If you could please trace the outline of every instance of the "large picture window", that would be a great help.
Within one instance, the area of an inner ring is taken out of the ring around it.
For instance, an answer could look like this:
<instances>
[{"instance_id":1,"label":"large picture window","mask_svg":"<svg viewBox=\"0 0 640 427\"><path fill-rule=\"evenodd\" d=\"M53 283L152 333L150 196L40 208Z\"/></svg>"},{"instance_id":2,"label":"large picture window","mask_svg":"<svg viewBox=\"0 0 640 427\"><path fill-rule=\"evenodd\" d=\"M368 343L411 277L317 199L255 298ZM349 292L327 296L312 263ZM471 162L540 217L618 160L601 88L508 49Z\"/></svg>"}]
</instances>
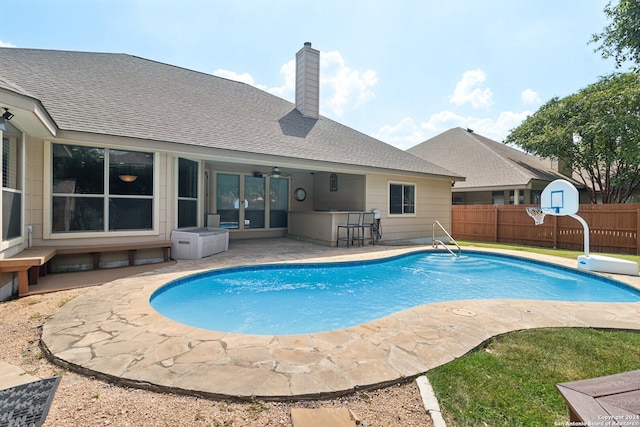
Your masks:
<instances>
[{"instance_id":1,"label":"large picture window","mask_svg":"<svg viewBox=\"0 0 640 427\"><path fill-rule=\"evenodd\" d=\"M415 185L413 184L390 183L389 188L389 213L392 215L396 215L415 214Z\"/></svg>"},{"instance_id":2,"label":"large picture window","mask_svg":"<svg viewBox=\"0 0 640 427\"><path fill-rule=\"evenodd\" d=\"M153 153L140 152L61 144L52 144L52 231L56 233L81 232L100 232L134 230L148 230L153 228L154 166Z\"/></svg>"},{"instance_id":3,"label":"large picture window","mask_svg":"<svg viewBox=\"0 0 640 427\"><path fill-rule=\"evenodd\" d=\"M7 130L2 133L2 164L3 168L2 183L2 240L5 241L21 236L22 224L22 190L21 186L22 176L21 168L22 160L22 133L16 128L10 124L6 123Z\"/></svg>"}]
</instances>

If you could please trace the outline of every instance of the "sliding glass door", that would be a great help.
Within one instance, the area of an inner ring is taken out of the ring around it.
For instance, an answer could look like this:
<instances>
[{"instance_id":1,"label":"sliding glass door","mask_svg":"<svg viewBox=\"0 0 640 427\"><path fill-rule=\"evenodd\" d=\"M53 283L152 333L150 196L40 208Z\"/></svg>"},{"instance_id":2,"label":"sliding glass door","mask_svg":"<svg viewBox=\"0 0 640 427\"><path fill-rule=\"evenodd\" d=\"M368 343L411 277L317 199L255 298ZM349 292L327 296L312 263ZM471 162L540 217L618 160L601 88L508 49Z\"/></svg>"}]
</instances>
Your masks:
<instances>
[{"instance_id":1,"label":"sliding glass door","mask_svg":"<svg viewBox=\"0 0 640 427\"><path fill-rule=\"evenodd\" d=\"M288 225L288 207L289 203L288 199L289 189L289 179L270 177L270 211L269 220L270 228L286 228Z\"/></svg>"},{"instance_id":2,"label":"sliding glass door","mask_svg":"<svg viewBox=\"0 0 640 427\"><path fill-rule=\"evenodd\" d=\"M245 200L244 221L244 227L253 229L260 228L265 228L265 178L252 176L244 176L244 196Z\"/></svg>"},{"instance_id":3,"label":"sliding glass door","mask_svg":"<svg viewBox=\"0 0 640 427\"><path fill-rule=\"evenodd\" d=\"M216 187L216 200L217 212L220 216L220 226L229 229L239 229L240 213L240 176L232 174L221 174L217 174Z\"/></svg>"},{"instance_id":4,"label":"sliding glass door","mask_svg":"<svg viewBox=\"0 0 640 427\"><path fill-rule=\"evenodd\" d=\"M224 173L217 173L216 178L216 209L220 217L220 226L224 228L246 230L252 229L287 228L288 197L289 180L285 178L277 178L271 177L267 179L258 176Z\"/></svg>"}]
</instances>

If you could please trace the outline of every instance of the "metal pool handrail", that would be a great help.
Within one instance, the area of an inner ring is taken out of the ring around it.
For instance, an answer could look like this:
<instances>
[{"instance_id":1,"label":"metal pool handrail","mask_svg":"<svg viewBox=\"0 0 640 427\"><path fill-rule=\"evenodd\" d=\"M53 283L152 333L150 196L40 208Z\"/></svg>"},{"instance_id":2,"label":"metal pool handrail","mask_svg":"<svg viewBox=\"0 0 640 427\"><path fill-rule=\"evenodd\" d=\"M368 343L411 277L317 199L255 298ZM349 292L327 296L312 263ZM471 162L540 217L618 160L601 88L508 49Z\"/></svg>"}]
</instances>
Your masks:
<instances>
[{"instance_id":1,"label":"metal pool handrail","mask_svg":"<svg viewBox=\"0 0 640 427\"><path fill-rule=\"evenodd\" d=\"M435 249L439 245L441 245L455 257L459 257L461 253L461 248L455 240L446 230L437 219L432 225L432 245ZM440 229L444 232L451 242L456 246L458 250L458 254L454 253L451 249L446 246L442 241L435 238L435 226L438 225Z\"/></svg>"}]
</instances>

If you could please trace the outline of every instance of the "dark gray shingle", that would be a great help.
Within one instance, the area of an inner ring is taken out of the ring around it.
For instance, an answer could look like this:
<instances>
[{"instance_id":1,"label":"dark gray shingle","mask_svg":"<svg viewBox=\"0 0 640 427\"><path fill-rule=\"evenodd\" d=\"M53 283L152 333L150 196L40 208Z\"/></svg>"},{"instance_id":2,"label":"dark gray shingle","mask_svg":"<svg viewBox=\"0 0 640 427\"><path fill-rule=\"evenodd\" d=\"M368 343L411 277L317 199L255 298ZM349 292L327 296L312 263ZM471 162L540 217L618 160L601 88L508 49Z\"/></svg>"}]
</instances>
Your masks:
<instances>
[{"instance_id":1,"label":"dark gray shingle","mask_svg":"<svg viewBox=\"0 0 640 427\"><path fill-rule=\"evenodd\" d=\"M508 186L525 186L532 180L539 180L550 181L561 178L567 178L550 167L550 162L539 158L459 127L448 130L409 149L407 151L417 156L446 168L466 177L466 181L455 184L457 188L495 187Z\"/></svg>"},{"instance_id":2,"label":"dark gray shingle","mask_svg":"<svg viewBox=\"0 0 640 427\"><path fill-rule=\"evenodd\" d=\"M0 82L9 81L40 101L61 129L100 134L129 137L245 152L389 169L455 177L454 173L322 116L317 120L302 117L292 103L246 84L125 54L95 53L30 49L0 48Z\"/></svg>"}]
</instances>

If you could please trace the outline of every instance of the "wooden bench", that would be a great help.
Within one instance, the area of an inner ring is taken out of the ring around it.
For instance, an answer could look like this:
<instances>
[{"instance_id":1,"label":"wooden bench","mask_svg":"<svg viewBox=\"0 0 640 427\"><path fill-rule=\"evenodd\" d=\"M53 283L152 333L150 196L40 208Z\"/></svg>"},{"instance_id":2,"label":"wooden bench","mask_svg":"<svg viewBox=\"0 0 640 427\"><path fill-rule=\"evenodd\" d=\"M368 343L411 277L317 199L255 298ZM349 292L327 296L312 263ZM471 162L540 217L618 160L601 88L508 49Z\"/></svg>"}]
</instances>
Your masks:
<instances>
[{"instance_id":1,"label":"wooden bench","mask_svg":"<svg viewBox=\"0 0 640 427\"><path fill-rule=\"evenodd\" d=\"M106 252L128 252L129 260L129 266L133 266L135 259L135 252L138 250L147 249L162 248L164 262L169 261L169 250L172 245L172 241L162 241L158 242L148 242L128 244L117 244L97 246L76 246L60 247L56 248L56 255L63 255L82 254L89 253L92 257L92 269L100 269L100 254Z\"/></svg>"},{"instance_id":2,"label":"wooden bench","mask_svg":"<svg viewBox=\"0 0 640 427\"><path fill-rule=\"evenodd\" d=\"M92 269L100 269L100 255L104 252L128 252L128 266L133 266L135 262L135 254L136 250L162 248L164 262L169 261L169 251L172 245L172 241L156 241L149 242L122 244L115 244L95 246L35 247L26 249L12 257L0 260L0 272L16 272L18 276L18 295L22 296L28 293L30 285L38 284L38 276L45 276L48 272L48 263L55 255L92 254Z\"/></svg>"},{"instance_id":3,"label":"wooden bench","mask_svg":"<svg viewBox=\"0 0 640 427\"><path fill-rule=\"evenodd\" d=\"M48 248L42 247L36 248L35 247L26 249L14 256L9 258L0 260L0 272L16 272L18 275L18 282L19 286L18 293L20 297L28 292L28 287L30 283L37 284L38 277L40 274L40 266L45 266L49 260L55 256L56 252L56 248Z\"/></svg>"},{"instance_id":4,"label":"wooden bench","mask_svg":"<svg viewBox=\"0 0 640 427\"><path fill-rule=\"evenodd\" d=\"M582 380L557 384L556 388L565 400L569 409L570 425L635 426L640 425L640 369L628 372Z\"/></svg>"}]
</instances>

